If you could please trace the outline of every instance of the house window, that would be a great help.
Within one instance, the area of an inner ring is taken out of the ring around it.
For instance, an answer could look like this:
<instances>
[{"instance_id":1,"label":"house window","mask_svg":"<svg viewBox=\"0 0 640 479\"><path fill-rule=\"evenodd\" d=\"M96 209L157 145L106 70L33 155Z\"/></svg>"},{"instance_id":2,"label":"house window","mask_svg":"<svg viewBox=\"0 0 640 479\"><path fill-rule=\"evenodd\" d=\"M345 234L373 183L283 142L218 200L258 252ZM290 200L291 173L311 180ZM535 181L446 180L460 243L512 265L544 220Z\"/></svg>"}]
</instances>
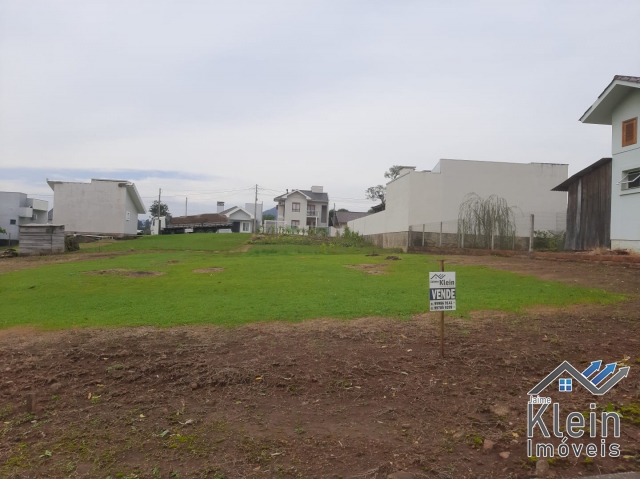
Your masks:
<instances>
[{"instance_id":1,"label":"house window","mask_svg":"<svg viewBox=\"0 0 640 479\"><path fill-rule=\"evenodd\" d=\"M300 203L298 202L293 202L292 205L292 212L300 212Z\"/></svg>"},{"instance_id":2,"label":"house window","mask_svg":"<svg viewBox=\"0 0 640 479\"><path fill-rule=\"evenodd\" d=\"M129 221L130 219L130 212L127 211L126 214L126 220Z\"/></svg>"},{"instance_id":3,"label":"house window","mask_svg":"<svg viewBox=\"0 0 640 479\"><path fill-rule=\"evenodd\" d=\"M570 378L563 378L559 379L559 391L562 392L571 392L572 390L572 379Z\"/></svg>"},{"instance_id":4,"label":"house window","mask_svg":"<svg viewBox=\"0 0 640 479\"><path fill-rule=\"evenodd\" d=\"M248 232L249 230L249 223L245 222L242 223L242 228L243 232Z\"/></svg>"},{"instance_id":5,"label":"house window","mask_svg":"<svg viewBox=\"0 0 640 479\"><path fill-rule=\"evenodd\" d=\"M14 225L16 224L16 220L14 219L10 219L10 225Z\"/></svg>"},{"instance_id":6,"label":"house window","mask_svg":"<svg viewBox=\"0 0 640 479\"><path fill-rule=\"evenodd\" d=\"M640 169L633 170L623 171L623 179L619 182L622 190L640 188Z\"/></svg>"},{"instance_id":7,"label":"house window","mask_svg":"<svg viewBox=\"0 0 640 479\"><path fill-rule=\"evenodd\" d=\"M316 214L315 205L308 205L307 208L307 215L310 216L315 216Z\"/></svg>"},{"instance_id":8,"label":"house window","mask_svg":"<svg viewBox=\"0 0 640 479\"><path fill-rule=\"evenodd\" d=\"M291 222L291 226L292 228L296 228L300 226L300 221L298 220L292 220Z\"/></svg>"},{"instance_id":9,"label":"house window","mask_svg":"<svg viewBox=\"0 0 640 479\"><path fill-rule=\"evenodd\" d=\"M622 123L622 147L633 145L637 143L637 123L638 117L631 119L627 120Z\"/></svg>"}]
</instances>

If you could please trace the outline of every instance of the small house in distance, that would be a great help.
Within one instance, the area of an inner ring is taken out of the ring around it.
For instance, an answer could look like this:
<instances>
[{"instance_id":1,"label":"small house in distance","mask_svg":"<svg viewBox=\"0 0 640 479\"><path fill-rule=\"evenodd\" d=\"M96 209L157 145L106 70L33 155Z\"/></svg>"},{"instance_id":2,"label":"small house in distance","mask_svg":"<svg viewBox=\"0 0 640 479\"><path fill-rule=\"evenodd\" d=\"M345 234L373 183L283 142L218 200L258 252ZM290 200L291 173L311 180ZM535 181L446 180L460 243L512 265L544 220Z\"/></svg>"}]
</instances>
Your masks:
<instances>
[{"instance_id":1,"label":"small house in distance","mask_svg":"<svg viewBox=\"0 0 640 479\"><path fill-rule=\"evenodd\" d=\"M294 228L328 228L328 212L329 198L327 193L323 191L323 186L312 186L310 190L302 190L294 189L274 198L274 200L277 204L277 221L287 227Z\"/></svg>"},{"instance_id":2,"label":"small house in distance","mask_svg":"<svg viewBox=\"0 0 640 479\"><path fill-rule=\"evenodd\" d=\"M116 237L133 236L137 235L138 215L146 213L145 207L134 183L125 180L93 179L89 183L46 180L54 194L54 205L52 221L56 224L65 225L65 234L79 234L112 236Z\"/></svg>"},{"instance_id":3,"label":"small house in distance","mask_svg":"<svg viewBox=\"0 0 640 479\"><path fill-rule=\"evenodd\" d=\"M551 190L568 192L568 200L565 239L565 249L572 250L585 250L611 246L611 214L612 158L603 158L575 174Z\"/></svg>"},{"instance_id":4,"label":"small house in distance","mask_svg":"<svg viewBox=\"0 0 640 479\"><path fill-rule=\"evenodd\" d=\"M345 227L349 221L355 220L369 215L371 213L365 212L359 212L339 211L335 211L332 220L332 226L335 230L341 234L343 233Z\"/></svg>"}]
</instances>

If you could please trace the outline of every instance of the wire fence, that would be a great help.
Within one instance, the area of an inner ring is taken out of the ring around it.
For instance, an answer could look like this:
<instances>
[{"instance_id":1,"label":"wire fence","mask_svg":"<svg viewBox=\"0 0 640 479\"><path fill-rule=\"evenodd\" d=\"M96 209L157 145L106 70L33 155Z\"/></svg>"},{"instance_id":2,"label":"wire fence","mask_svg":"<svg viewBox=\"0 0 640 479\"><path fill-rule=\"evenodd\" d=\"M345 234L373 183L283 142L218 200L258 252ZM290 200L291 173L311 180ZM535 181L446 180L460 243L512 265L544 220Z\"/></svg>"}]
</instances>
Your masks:
<instances>
[{"instance_id":1,"label":"wire fence","mask_svg":"<svg viewBox=\"0 0 640 479\"><path fill-rule=\"evenodd\" d=\"M448 247L505 250L562 249L564 233L566 226L566 212L536 213L528 213L517 211L513 219L514 225L507 230L501 230L495 224L469 225L462 219L419 224L412 224L409 228L409 247L418 248Z\"/></svg>"}]
</instances>

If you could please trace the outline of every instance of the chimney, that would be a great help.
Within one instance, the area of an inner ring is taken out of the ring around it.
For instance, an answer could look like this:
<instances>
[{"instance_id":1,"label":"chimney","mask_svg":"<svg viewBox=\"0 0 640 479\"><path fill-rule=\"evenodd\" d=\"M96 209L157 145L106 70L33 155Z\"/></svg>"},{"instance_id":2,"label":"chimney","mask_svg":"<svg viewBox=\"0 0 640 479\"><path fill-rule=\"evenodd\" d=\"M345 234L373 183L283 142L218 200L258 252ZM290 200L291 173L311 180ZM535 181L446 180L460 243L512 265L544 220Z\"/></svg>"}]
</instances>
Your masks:
<instances>
[{"instance_id":1,"label":"chimney","mask_svg":"<svg viewBox=\"0 0 640 479\"><path fill-rule=\"evenodd\" d=\"M314 193L323 193L323 186L312 186L311 188L311 192Z\"/></svg>"},{"instance_id":2,"label":"chimney","mask_svg":"<svg viewBox=\"0 0 640 479\"><path fill-rule=\"evenodd\" d=\"M222 213L224 210L224 202L218 201L217 204L217 213Z\"/></svg>"}]
</instances>

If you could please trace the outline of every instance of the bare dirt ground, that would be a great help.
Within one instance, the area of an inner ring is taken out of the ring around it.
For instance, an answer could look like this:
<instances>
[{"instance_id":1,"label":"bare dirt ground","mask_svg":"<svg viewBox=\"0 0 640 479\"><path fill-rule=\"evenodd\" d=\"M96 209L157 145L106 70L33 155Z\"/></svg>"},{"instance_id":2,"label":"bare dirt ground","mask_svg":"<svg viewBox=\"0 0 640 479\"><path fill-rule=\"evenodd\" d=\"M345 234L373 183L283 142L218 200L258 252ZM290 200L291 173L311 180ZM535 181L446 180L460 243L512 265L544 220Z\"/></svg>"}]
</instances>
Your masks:
<instances>
[{"instance_id":1,"label":"bare dirt ground","mask_svg":"<svg viewBox=\"0 0 640 479\"><path fill-rule=\"evenodd\" d=\"M530 478L537 465L526 457L526 393L564 359L579 367L599 358L608 362L626 360L631 374L596 403L626 408L620 440L624 457L588 460L584 457L552 461L548 477L569 478L598 473L640 469L640 369L639 274L624 267L537 261L522 258L450 257L446 263L480 264L630 294L630 300L614 306L582 306L562 309L538 308L521 315L488 311L475 313L471 319L447 319L446 359L438 359L437 316L426 313L407 321L373 318L349 321L317 320L296 324L281 323L257 324L231 329L209 327L92 329L52 332L13 330L0 332L0 428L0 477L75 477L344 478L383 478L394 471L409 471L417 478ZM580 389L566 396L550 390L547 394L563 404L563 419L568 411L587 411L594 397ZM27 412L27 395L35 397L34 412Z\"/></svg>"}]
</instances>

